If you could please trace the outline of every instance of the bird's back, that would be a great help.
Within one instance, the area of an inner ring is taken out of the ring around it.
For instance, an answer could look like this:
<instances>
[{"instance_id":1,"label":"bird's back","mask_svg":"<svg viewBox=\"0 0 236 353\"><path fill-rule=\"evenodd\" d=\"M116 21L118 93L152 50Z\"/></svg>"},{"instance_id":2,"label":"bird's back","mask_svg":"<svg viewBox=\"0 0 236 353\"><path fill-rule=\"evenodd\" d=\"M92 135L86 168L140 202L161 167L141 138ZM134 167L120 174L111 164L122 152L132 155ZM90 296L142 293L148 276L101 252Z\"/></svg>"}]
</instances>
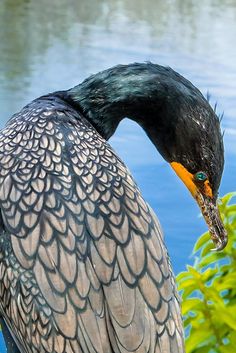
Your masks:
<instances>
[{"instance_id":1,"label":"bird's back","mask_svg":"<svg viewBox=\"0 0 236 353\"><path fill-rule=\"evenodd\" d=\"M176 289L159 225L155 216L143 198L128 170L109 145L83 117L64 101L62 96L57 94L43 97L33 102L12 118L0 136L0 206L2 215L0 245L0 306L1 314L22 353L86 353L133 352L184 353L182 328Z\"/></svg>"}]
</instances>

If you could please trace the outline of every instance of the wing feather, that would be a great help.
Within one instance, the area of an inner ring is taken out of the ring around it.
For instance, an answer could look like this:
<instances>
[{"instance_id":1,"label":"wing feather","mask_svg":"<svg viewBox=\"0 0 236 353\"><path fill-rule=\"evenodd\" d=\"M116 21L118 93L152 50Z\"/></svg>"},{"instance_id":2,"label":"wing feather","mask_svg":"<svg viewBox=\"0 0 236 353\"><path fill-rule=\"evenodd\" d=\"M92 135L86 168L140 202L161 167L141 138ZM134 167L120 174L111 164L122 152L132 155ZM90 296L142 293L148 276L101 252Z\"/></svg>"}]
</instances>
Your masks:
<instances>
[{"instance_id":1,"label":"wing feather","mask_svg":"<svg viewBox=\"0 0 236 353\"><path fill-rule=\"evenodd\" d=\"M1 253L0 307L12 332L18 340L24 342L24 353L36 352L79 353L122 353L132 352L145 353L184 353L178 300L173 277L159 224L152 211L143 199L129 172L104 139L71 108L66 107L64 102L40 101L34 102L13 118L0 135L0 205L5 228L3 236L5 244Z\"/></svg>"}]
</instances>

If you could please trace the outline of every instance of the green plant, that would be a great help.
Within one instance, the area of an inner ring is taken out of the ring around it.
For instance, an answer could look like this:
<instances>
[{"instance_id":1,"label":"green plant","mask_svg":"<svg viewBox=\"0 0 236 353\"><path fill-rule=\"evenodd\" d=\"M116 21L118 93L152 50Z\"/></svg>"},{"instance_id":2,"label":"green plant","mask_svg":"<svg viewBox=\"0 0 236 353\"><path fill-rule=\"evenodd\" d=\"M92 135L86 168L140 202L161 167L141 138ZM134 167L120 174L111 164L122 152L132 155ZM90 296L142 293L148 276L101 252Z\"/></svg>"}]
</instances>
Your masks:
<instances>
[{"instance_id":1,"label":"green plant","mask_svg":"<svg viewBox=\"0 0 236 353\"><path fill-rule=\"evenodd\" d=\"M200 236L195 245L193 252L195 256L195 262L193 266L187 266L187 271L180 273L177 277L178 287L182 295L182 312L186 335L186 347L187 353L236 353L236 204L232 204L232 199L236 194L231 193L224 196L221 200L220 209L228 234L229 239L228 244L224 250L220 252L211 252L212 244L208 232Z\"/></svg>"}]
</instances>

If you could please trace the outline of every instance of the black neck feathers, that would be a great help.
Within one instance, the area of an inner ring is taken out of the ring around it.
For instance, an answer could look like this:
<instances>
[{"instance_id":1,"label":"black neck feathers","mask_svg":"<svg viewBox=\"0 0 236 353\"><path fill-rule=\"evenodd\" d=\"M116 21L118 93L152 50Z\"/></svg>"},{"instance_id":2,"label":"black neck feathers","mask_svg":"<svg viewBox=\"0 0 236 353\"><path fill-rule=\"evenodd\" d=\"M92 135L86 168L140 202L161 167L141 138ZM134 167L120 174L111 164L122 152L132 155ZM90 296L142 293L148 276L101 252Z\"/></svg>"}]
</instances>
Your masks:
<instances>
[{"instance_id":1,"label":"black neck feathers","mask_svg":"<svg viewBox=\"0 0 236 353\"><path fill-rule=\"evenodd\" d=\"M169 121L170 115L181 109L180 105L184 103L184 100L190 100L194 97L201 100L204 99L199 91L188 81L171 69L150 63L135 64L128 65L120 65L91 76L82 83L68 91L70 98L81 107L86 118L90 121L103 137L107 139L114 133L119 123L123 118L128 117L138 122L145 130L148 129L148 125L152 124L154 119L159 121L160 127L168 119Z\"/></svg>"}]
</instances>

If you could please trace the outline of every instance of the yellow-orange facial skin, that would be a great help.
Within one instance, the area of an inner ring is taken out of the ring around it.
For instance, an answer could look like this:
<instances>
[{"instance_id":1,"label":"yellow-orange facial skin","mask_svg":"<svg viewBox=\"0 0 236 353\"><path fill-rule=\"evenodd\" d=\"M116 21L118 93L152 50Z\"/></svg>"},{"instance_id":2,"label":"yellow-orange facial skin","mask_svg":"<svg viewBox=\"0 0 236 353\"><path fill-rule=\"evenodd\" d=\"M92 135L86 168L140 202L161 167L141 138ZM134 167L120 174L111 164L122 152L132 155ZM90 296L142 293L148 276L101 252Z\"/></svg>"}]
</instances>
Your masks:
<instances>
[{"instance_id":1,"label":"yellow-orange facial skin","mask_svg":"<svg viewBox=\"0 0 236 353\"><path fill-rule=\"evenodd\" d=\"M179 177L184 183L187 187L197 202L200 208L204 218L208 226L211 237L216 246L216 250L221 250L226 246L227 242L227 233L222 222L218 208L215 200L213 200L213 195L211 186L208 179L202 182L198 182L194 179L194 175L187 170L182 164L175 162L170 162L171 166Z\"/></svg>"},{"instance_id":2,"label":"yellow-orange facial skin","mask_svg":"<svg viewBox=\"0 0 236 353\"><path fill-rule=\"evenodd\" d=\"M201 186L200 190L198 185L197 187L197 184L194 179L194 175L192 173L188 172L186 168L181 164L176 162L170 162L171 166L179 177L182 180L189 190L194 198L196 198L196 197L199 192L200 191L206 195L207 197L211 198L213 197L212 190L210 185L209 180L204 181Z\"/></svg>"}]
</instances>

